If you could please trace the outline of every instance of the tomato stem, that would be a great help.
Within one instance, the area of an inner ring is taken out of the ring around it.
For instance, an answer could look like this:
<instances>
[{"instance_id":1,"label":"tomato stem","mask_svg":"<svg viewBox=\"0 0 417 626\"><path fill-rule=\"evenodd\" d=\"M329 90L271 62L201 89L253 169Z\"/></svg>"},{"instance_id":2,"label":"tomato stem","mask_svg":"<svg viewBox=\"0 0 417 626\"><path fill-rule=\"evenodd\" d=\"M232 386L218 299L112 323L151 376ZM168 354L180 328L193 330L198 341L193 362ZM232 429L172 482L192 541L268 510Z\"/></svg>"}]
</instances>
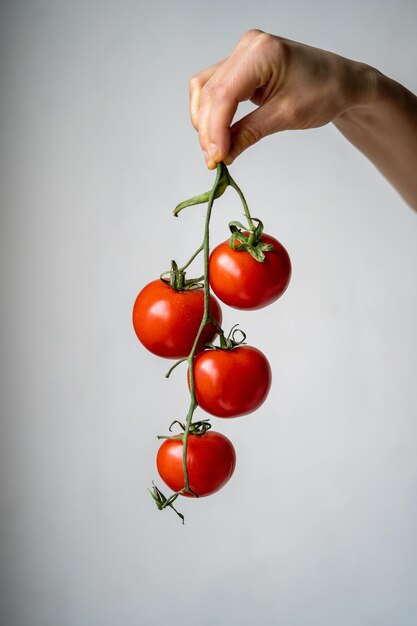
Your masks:
<instances>
[{"instance_id":1,"label":"tomato stem","mask_svg":"<svg viewBox=\"0 0 417 626\"><path fill-rule=\"evenodd\" d=\"M248 206L245 198L240 188L231 176L226 167L227 166L223 166L226 168L227 176L229 184L238 194L241 200L242 205L244 210L245 216L248 222L249 227L251 231L255 229L255 226L252 220Z\"/></svg>"},{"instance_id":2,"label":"tomato stem","mask_svg":"<svg viewBox=\"0 0 417 626\"><path fill-rule=\"evenodd\" d=\"M172 372L177 366L186 361L187 361L187 357L185 357L180 359L168 370L168 371L165 375L166 378L169 378Z\"/></svg>"},{"instance_id":3,"label":"tomato stem","mask_svg":"<svg viewBox=\"0 0 417 626\"><path fill-rule=\"evenodd\" d=\"M210 193L207 206L204 230L203 247L204 269L204 314L191 351L187 359L189 367L189 374L190 394L191 400L185 424L185 430L183 438L183 457L184 479L184 490L189 491L189 481L187 463L187 450L188 438L193 415L197 405L195 389L194 372L194 359L198 343L202 333L207 323L211 321L210 306L209 264L210 240L210 222L213 204L219 185L221 184L225 166L222 162L217 165L217 172L215 181Z\"/></svg>"},{"instance_id":4,"label":"tomato stem","mask_svg":"<svg viewBox=\"0 0 417 626\"><path fill-rule=\"evenodd\" d=\"M231 176L226 165L222 162L217 165L217 175L220 176L219 180L216 179L214 195L213 200L221 196L227 188L230 185L238 194L241 200L245 215L249 225L249 230L254 230L255 228L246 200L240 188ZM195 196L181 203L174 209L173 214L174 216L178 216L183 209L187 207L210 202L213 192L213 187L211 191Z\"/></svg>"},{"instance_id":5,"label":"tomato stem","mask_svg":"<svg viewBox=\"0 0 417 626\"><path fill-rule=\"evenodd\" d=\"M220 337L221 347L232 346L234 340L230 336L226 339L220 324L211 316L210 307L209 264L210 242L210 222L214 200L222 195L228 186L233 187L240 197L250 231L255 229L244 195L229 173L225 164L221 162L217 166L216 178L212 188L209 192L194 197L179 204L173 212L176 217L184 207L207 202L203 242L185 265L179 269L173 266L170 273L181 274L201 252L203 252L204 264L204 285L204 313L190 353L187 357L179 360L170 368L166 375L167 379L173 370L182 362L187 361L189 370L190 403L184 426L184 432L182 436L183 444L183 461L184 487L167 498L154 486L151 494L160 510L170 507L181 517L184 524L184 517L173 508L173 503L180 494L191 493L198 498L198 494L194 492L190 486L187 463L187 451L189 435L192 430L192 420L194 412L198 405L196 398L194 372L194 359L199 341L204 329L208 323L213 323Z\"/></svg>"},{"instance_id":6,"label":"tomato stem","mask_svg":"<svg viewBox=\"0 0 417 626\"><path fill-rule=\"evenodd\" d=\"M204 242L196 251L184 266L181 267L179 271L182 272L187 268L198 255L199 254L204 250Z\"/></svg>"}]
</instances>

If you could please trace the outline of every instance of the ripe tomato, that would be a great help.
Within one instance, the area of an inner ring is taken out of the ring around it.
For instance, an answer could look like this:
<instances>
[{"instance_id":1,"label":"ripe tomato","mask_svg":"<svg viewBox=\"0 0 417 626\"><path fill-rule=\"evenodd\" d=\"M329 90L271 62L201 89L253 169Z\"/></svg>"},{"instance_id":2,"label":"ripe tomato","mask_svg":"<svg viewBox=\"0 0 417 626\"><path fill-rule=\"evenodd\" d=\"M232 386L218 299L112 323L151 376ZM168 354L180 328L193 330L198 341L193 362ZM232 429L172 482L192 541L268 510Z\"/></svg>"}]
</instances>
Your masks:
<instances>
[{"instance_id":1,"label":"ripe tomato","mask_svg":"<svg viewBox=\"0 0 417 626\"><path fill-rule=\"evenodd\" d=\"M133 309L133 324L137 337L147 349L158 356L176 359L187 357L191 351L204 313L204 291L200 288L178 291L174 290L169 284L161 280L157 279L145 286L136 298ZM216 329L212 324L208 324L202 333L197 347L197 351L204 349L205 343L212 341L216 334ZM210 310L214 319L221 325L222 315L220 307L216 299L210 295Z\"/></svg>"},{"instance_id":2,"label":"ripe tomato","mask_svg":"<svg viewBox=\"0 0 417 626\"><path fill-rule=\"evenodd\" d=\"M262 352L256 348L246 345L242 345L229 350L220 349L206 350L195 356L194 364L194 381L197 401L200 407L207 412L218 417L227 418L241 416L254 411L263 403L267 396L271 385L271 369L268 361Z\"/></svg>"},{"instance_id":3,"label":"ripe tomato","mask_svg":"<svg viewBox=\"0 0 417 626\"><path fill-rule=\"evenodd\" d=\"M259 309L273 302L281 296L287 287L291 276L291 264L289 256L286 250L278 240L264 233L261 237L260 242L274 245L274 250L265 252L265 262L256 261L246 250L235 250L230 248L228 240L215 247L210 256L209 264L210 286L219 299L229 306L240 309Z\"/></svg>"},{"instance_id":4,"label":"ripe tomato","mask_svg":"<svg viewBox=\"0 0 417 626\"><path fill-rule=\"evenodd\" d=\"M235 469L236 457L233 445L228 438L217 432L209 431L201 435L189 434L187 446L187 468L190 488L200 497L210 495L222 488L231 477ZM178 438L164 440L157 454L157 469L164 482L175 492L180 491L184 486L183 457L183 442L180 435ZM186 492L182 495L193 497L192 492Z\"/></svg>"}]
</instances>

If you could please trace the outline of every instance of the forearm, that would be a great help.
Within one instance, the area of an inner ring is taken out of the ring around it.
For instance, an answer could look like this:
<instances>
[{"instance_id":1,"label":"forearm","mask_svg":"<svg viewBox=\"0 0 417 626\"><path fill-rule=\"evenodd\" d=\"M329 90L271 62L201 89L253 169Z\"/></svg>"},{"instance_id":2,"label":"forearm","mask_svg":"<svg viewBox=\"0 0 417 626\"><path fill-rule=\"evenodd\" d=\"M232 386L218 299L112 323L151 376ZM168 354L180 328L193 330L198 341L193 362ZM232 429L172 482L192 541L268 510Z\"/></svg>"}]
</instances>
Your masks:
<instances>
[{"instance_id":1,"label":"forearm","mask_svg":"<svg viewBox=\"0 0 417 626\"><path fill-rule=\"evenodd\" d=\"M400 84L388 78L375 70L374 77L373 97L365 105L357 104L332 121L342 134L366 156L370 159L381 172L393 185L410 205L417 211L417 97Z\"/></svg>"}]
</instances>

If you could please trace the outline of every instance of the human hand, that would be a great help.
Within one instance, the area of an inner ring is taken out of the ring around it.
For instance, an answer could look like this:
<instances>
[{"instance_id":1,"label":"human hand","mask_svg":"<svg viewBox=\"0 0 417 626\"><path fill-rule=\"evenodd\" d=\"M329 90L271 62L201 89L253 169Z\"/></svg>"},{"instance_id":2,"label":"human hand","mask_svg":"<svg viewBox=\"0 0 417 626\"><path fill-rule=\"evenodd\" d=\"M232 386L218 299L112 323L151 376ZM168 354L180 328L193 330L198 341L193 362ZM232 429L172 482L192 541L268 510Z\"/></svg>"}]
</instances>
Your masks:
<instances>
[{"instance_id":1,"label":"human hand","mask_svg":"<svg viewBox=\"0 0 417 626\"><path fill-rule=\"evenodd\" d=\"M190 80L190 110L192 122L199 135L199 140L209 168L214 170L217 162L223 161L228 165L242 152L265 136L282 130L314 128L327 124L357 104L366 104L372 100L375 70L364 64L356 62L326 51L265 33L256 29L245 32L232 54L226 59L205 69ZM259 107L234 124L231 124L239 103L249 99Z\"/></svg>"}]
</instances>

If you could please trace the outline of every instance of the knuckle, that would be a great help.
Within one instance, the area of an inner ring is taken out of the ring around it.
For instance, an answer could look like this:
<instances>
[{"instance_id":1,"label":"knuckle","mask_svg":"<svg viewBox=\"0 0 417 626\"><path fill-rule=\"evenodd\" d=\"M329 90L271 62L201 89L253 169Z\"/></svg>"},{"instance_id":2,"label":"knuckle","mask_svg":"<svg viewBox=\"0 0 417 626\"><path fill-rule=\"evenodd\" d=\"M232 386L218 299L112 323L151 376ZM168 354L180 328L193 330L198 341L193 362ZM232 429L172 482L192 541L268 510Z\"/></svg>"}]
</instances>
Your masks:
<instances>
[{"instance_id":1,"label":"knuckle","mask_svg":"<svg viewBox=\"0 0 417 626\"><path fill-rule=\"evenodd\" d=\"M191 93L197 89L200 89L202 85L202 79L200 75L201 74L195 74L189 81L189 89Z\"/></svg>"},{"instance_id":2,"label":"knuckle","mask_svg":"<svg viewBox=\"0 0 417 626\"><path fill-rule=\"evenodd\" d=\"M288 44L285 40L277 36L265 32L261 32L259 35L252 39L250 46L251 53L264 57L278 59L282 61L288 58L289 52L290 52Z\"/></svg>"},{"instance_id":3,"label":"knuckle","mask_svg":"<svg viewBox=\"0 0 417 626\"><path fill-rule=\"evenodd\" d=\"M257 126L251 125L252 126L247 126L241 129L240 134L239 143L245 148L250 146L258 142L263 137L263 133L261 131Z\"/></svg>"},{"instance_id":4,"label":"knuckle","mask_svg":"<svg viewBox=\"0 0 417 626\"><path fill-rule=\"evenodd\" d=\"M239 41L239 44L247 45L250 42L257 36L263 33L261 30L253 28L254 29L248 29L241 37Z\"/></svg>"}]
</instances>

